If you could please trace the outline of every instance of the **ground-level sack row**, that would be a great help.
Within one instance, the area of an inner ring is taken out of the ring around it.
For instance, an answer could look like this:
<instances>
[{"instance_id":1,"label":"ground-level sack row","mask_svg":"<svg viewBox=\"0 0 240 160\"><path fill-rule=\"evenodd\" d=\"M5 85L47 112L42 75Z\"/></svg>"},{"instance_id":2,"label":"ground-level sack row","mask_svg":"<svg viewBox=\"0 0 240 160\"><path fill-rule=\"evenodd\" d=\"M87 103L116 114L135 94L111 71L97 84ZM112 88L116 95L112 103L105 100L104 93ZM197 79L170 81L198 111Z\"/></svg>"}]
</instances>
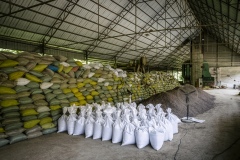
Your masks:
<instances>
[{"instance_id":1,"label":"ground-level sack row","mask_svg":"<svg viewBox=\"0 0 240 160\"><path fill-rule=\"evenodd\" d=\"M63 115L59 118L58 123L58 132L62 132L66 131L70 135L82 135L84 134L86 138L101 139L104 141L110 140L114 143L122 143L122 146L131 144L135 144L139 148L143 148L150 144L155 150L159 150L162 146L164 141L171 141L173 138L173 134L178 133L178 123L180 123L180 119L172 113L170 108L167 109L167 114L165 118L165 113L162 109L160 104L155 105L149 104L145 106L141 104L137 106L136 103L119 103L115 106L111 106L111 104L106 104L104 103L101 105L96 104L78 107L74 106L73 107L63 108Z\"/></svg>"}]
</instances>

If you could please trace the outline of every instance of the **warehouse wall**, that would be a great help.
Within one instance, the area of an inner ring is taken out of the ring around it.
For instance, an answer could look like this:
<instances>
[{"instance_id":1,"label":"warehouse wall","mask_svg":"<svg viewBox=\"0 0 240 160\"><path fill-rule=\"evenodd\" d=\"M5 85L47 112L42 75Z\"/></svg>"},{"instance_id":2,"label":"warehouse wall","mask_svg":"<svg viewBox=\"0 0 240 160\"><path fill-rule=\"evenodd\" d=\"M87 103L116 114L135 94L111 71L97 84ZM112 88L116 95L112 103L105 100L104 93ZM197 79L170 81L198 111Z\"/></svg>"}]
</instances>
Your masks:
<instances>
[{"instance_id":1,"label":"warehouse wall","mask_svg":"<svg viewBox=\"0 0 240 160\"><path fill-rule=\"evenodd\" d=\"M215 67L211 67L210 70L211 75L214 77L216 77L215 80L216 78L215 84L218 85L225 85L230 88L233 88L234 84L238 86L240 85L240 67L219 67L216 71L216 68ZM217 80L218 78L218 82Z\"/></svg>"},{"instance_id":2,"label":"warehouse wall","mask_svg":"<svg viewBox=\"0 0 240 160\"><path fill-rule=\"evenodd\" d=\"M223 44L224 43L217 43L217 41L209 36L207 35L204 36L204 41L201 42L205 45L203 45L203 57L204 61L208 62L209 66L212 67L228 67L235 66L233 67L240 66L240 54L238 54L234 52Z\"/></svg>"}]
</instances>

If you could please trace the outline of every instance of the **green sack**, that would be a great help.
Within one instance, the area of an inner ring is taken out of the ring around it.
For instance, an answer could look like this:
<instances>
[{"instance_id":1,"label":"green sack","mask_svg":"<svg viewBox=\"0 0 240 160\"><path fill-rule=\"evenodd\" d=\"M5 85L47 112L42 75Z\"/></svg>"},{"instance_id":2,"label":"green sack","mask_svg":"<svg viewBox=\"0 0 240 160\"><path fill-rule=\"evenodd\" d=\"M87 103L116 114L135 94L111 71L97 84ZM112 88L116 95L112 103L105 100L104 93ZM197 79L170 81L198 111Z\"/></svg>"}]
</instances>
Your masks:
<instances>
[{"instance_id":1,"label":"green sack","mask_svg":"<svg viewBox=\"0 0 240 160\"><path fill-rule=\"evenodd\" d=\"M57 131L57 127L53 127L55 128L44 129L42 132L44 135L56 132Z\"/></svg>"},{"instance_id":2,"label":"green sack","mask_svg":"<svg viewBox=\"0 0 240 160\"><path fill-rule=\"evenodd\" d=\"M38 114L38 119L40 119L50 116L50 112L43 112Z\"/></svg>"},{"instance_id":3,"label":"green sack","mask_svg":"<svg viewBox=\"0 0 240 160\"><path fill-rule=\"evenodd\" d=\"M31 116L26 116L22 117L22 121L25 121L23 122L27 121L34 120L38 118L36 115L29 115Z\"/></svg>"},{"instance_id":4,"label":"green sack","mask_svg":"<svg viewBox=\"0 0 240 160\"><path fill-rule=\"evenodd\" d=\"M5 139L1 138L3 139L0 139L0 147L7 145L9 142L9 140Z\"/></svg>"},{"instance_id":5,"label":"green sack","mask_svg":"<svg viewBox=\"0 0 240 160\"><path fill-rule=\"evenodd\" d=\"M18 101L21 105L32 103L33 101L31 98L27 97L21 97L23 98L19 98Z\"/></svg>"},{"instance_id":6,"label":"green sack","mask_svg":"<svg viewBox=\"0 0 240 160\"><path fill-rule=\"evenodd\" d=\"M38 88L34 88L30 90L31 94L33 95L34 94L38 94L43 93L43 90Z\"/></svg>"},{"instance_id":7,"label":"green sack","mask_svg":"<svg viewBox=\"0 0 240 160\"><path fill-rule=\"evenodd\" d=\"M12 144L17 142L22 141L28 138L27 137L25 134L21 133L21 134L15 136L11 136L9 139L10 142L8 143Z\"/></svg>"},{"instance_id":8,"label":"green sack","mask_svg":"<svg viewBox=\"0 0 240 160\"><path fill-rule=\"evenodd\" d=\"M30 81L32 82L29 82L26 86L32 89L33 88L38 88L39 89L40 88L40 84L36 82Z\"/></svg>"},{"instance_id":9,"label":"green sack","mask_svg":"<svg viewBox=\"0 0 240 160\"><path fill-rule=\"evenodd\" d=\"M4 131L7 131L20 128L24 125L23 124L22 122L15 122L17 123L13 123L6 125L4 129L6 130Z\"/></svg>"},{"instance_id":10,"label":"green sack","mask_svg":"<svg viewBox=\"0 0 240 160\"><path fill-rule=\"evenodd\" d=\"M20 113L18 112L10 112L8 113L4 113L3 116L4 119L11 118L15 118L20 116Z\"/></svg>"}]
</instances>

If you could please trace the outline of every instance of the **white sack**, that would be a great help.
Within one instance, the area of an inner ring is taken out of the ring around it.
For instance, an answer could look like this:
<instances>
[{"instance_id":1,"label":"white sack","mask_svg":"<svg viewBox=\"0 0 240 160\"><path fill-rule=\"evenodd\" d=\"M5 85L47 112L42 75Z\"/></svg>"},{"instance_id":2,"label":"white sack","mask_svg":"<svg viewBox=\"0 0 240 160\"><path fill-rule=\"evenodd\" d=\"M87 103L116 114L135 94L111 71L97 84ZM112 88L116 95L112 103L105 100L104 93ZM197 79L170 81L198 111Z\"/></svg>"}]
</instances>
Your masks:
<instances>
[{"instance_id":1,"label":"white sack","mask_svg":"<svg viewBox=\"0 0 240 160\"><path fill-rule=\"evenodd\" d=\"M15 81L17 81L17 85L21 86L26 85L31 81L25 78L19 78Z\"/></svg>"},{"instance_id":2,"label":"white sack","mask_svg":"<svg viewBox=\"0 0 240 160\"><path fill-rule=\"evenodd\" d=\"M104 121L102 115L102 111L100 111L100 107L102 106L98 105L95 107L99 107L98 108L96 112L96 119L94 123L94 128L93 139L98 139L102 137L102 130L103 126L102 126Z\"/></svg>"},{"instance_id":3,"label":"white sack","mask_svg":"<svg viewBox=\"0 0 240 160\"><path fill-rule=\"evenodd\" d=\"M40 84L40 88L43 89L47 89L53 85L53 83L49 82L44 82Z\"/></svg>"},{"instance_id":4,"label":"white sack","mask_svg":"<svg viewBox=\"0 0 240 160\"><path fill-rule=\"evenodd\" d=\"M164 132L162 130L158 130L154 128L151 127L149 130L150 143L152 147L156 150L158 150L162 147L164 140Z\"/></svg>"},{"instance_id":5,"label":"white sack","mask_svg":"<svg viewBox=\"0 0 240 160\"><path fill-rule=\"evenodd\" d=\"M166 117L168 121L169 120L171 122L173 129L173 134L178 133L178 123L180 123L181 122L179 118L173 114L171 113L171 109L169 108L168 107L167 112L168 112Z\"/></svg>"},{"instance_id":6,"label":"white sack","mask_svg":"<svg viewBox=\"0 0 240 160\"><path fill-rule=\"evenodd\" d=\"M76 115L76 111L74 107L69 107L68 110L69 114L70 114L68 118L67 119L67 126L68 134L71 135L74 133L75 123L76 119L77 120L74 115L75 113Z\"/></svg>"},{"instance_id":7,"label":"white sack","mask_svg":"<svg viewBox=\"0 0 240 160\"><path fill-rule=\"evenodd\" d=\"M119 110L116 112L116 116L115 114L116 118L114 124L113 123L112 143L118 143L122 142L123 137L123 133L124 125L122 121L120 116L121 114L121 110ZM120 107L120 103L119 105L118 109Z\"/></svg>"},{"instance_id":8,"label":"white sack","mask_svg":"<svg viewBox=\"0 0 240 160\"><path fill-rule=\"evenodd\" d=\"M112 138L113 127L112 129L113 120L111 115L115 110L116 108L115 107L111 107L110 102L104 110L105 115L104 119L103 128L102 137L102 141L111 140Z\"/></svg>"},{"instance_id":9,"label":"white sack","mask_svg":"<svg viewBox=\"0 0 240 160\"><path fill-rule=\"evenodd\" d=\"M149 134L148 127L139 127L141 128L137 128L135 132L136 144L139 149L143 148L149 144L150 142L149 138Z\"/></svg>"},{"instance_id":10,"label":"white sack","mask_svg":"<svg viewBox=\"0 0 240 160\"><path fill-rule=\"evenodd\" d=\"M67 110L67 107L64 107L63 110L63 114L58 120L58 133L61 132L67 131L67 118L66 114Z\"/></svg>"}]
</instances>

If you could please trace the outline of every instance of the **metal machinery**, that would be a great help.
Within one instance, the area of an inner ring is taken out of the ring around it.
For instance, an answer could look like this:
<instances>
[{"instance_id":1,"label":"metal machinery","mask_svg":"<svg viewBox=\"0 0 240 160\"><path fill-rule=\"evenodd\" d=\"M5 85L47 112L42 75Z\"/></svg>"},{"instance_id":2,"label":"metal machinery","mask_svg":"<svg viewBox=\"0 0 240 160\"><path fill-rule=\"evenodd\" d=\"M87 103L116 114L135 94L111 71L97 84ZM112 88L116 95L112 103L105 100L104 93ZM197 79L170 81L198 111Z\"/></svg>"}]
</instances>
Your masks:
<instances>
[{"instance_id":1,"label":"metal machinery","mask_svg":"<svg viewBox=\"0 0 240 160\"><path fill-rule=\"evenodd\" d=\"M207 62L205 62L203 63L202 72L202 81L203 87L206 86L214 86L214 77L212 77L209 71L209 66Z\"/></svg>"}]
</instances>

